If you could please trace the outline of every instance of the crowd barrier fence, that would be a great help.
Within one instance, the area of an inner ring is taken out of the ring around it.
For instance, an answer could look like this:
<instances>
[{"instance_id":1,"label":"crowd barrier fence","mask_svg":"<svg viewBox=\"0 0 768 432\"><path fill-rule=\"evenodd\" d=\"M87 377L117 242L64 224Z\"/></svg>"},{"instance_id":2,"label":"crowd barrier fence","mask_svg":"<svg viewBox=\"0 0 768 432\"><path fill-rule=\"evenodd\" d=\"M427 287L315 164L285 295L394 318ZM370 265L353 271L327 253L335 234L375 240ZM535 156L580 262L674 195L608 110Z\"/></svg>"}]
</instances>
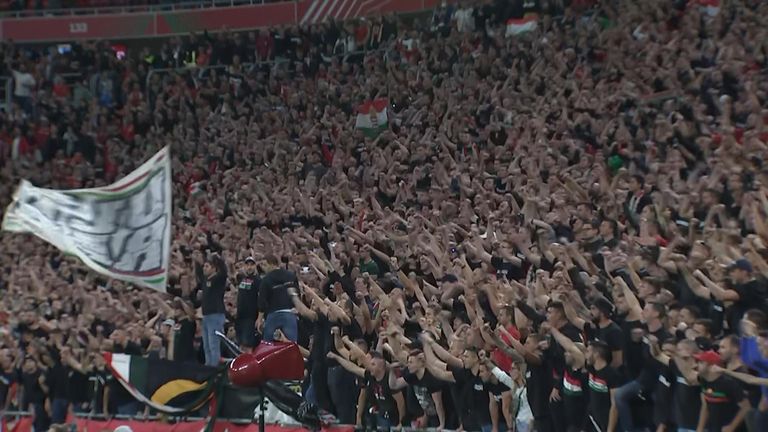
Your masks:
<instances>
[{"instance_id":1,"label":"crowd barrier fence","mask_svg":"<svg viewBox=\"0 0 768 432\"><path fill-rule=\"evenodd\" d=\"M69 417L65 425L69 426L68 432L110 432L119 426L129 426L133 432L199 432L203 430L208 420L204 418L192 417L181 419L165 419L154 416L146 418L116 415L108 417L103 415L87 414L76 414ZM31 412L21 411L0 412L0 432L28 432L32 430L33 418ZM228 419L218 418L213 432L259 432L259 426L256 420L244 419ZM306 427L295 425L267 424L264 432L298 432L309 431ZM350 425L333 425L322 428L323 432L352 432L356 429ZM404 427L397 429L391 429L405 432L437 432L436 428L423 428ZM452 432L443 428L442 432Z\"/></svg>"}]
</instances>

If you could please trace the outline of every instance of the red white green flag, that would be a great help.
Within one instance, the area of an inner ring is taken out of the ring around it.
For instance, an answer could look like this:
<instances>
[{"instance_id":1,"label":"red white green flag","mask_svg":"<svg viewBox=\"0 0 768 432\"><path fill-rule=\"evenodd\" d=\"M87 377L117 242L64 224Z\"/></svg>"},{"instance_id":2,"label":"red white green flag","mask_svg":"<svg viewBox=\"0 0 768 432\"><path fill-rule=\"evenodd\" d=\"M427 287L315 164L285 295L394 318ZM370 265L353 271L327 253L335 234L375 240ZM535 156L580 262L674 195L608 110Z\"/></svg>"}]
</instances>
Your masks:
<instances>
[{"instance_id":1,"label":"red white green flag","mask_svg":"<svg viewBox=\"0 0 768 432\"><path fill-rule=\"evenodd\" d=\"M361 130L367 136L373 138L377 136L388 127L387 107L388 103L388 99L376 99L367 101L357 108L356 128Z\"/></svg>"},{"instance_id":2,"label":"red white green flag","mask_svg":"<svg viewBox=\"0 0 768 432\"><path fill-rule=\"evenodd\" d=\"M535 30L537 26L538 17L534 14L530 14L520 19L509 19L507 22L506 35L509 36L517 35L529 32Z\"/></svg>"}]
</instances>

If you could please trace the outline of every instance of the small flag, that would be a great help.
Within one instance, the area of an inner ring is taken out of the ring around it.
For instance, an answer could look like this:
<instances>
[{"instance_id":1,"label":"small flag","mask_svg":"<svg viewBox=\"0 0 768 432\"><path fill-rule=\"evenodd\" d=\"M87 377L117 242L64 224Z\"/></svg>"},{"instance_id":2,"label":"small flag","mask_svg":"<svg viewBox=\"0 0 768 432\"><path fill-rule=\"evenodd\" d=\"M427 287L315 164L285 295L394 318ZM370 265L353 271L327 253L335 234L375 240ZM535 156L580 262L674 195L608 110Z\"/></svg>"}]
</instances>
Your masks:
<instances>
[{"instance_id":1,"label":"small flag","mask_svg":"<svg viewBox=\"0 0 768 432\"><path fill-rule=\"evenodd\" d=\"M530 14L532 15L527 15L523 18L519 19L508 19L507 24L506 35L509 36L517 35L525 33L536 30L538 25L537 23L538 19L537 15Z\"/></svg>"},{"instance_id":2,"label":"small flag","mask_svg":"<svg viewBox=\"0 0 768 432\"><path fill-rule=\"evenodd\" d=\"M705 14L711 17L714 17L718 15L720 10L720 0L698 0L699 7Z\"/></svg>"},{"instance_id":3,"label":"small flag","mask_svg":"<svg viewBox=\"0 0 768 432\"><path fill-rule=\"evenodd\" d=\"M361 130L367 136L373 138L377 136L388 127L387 107L388 103L388 99L376 99L371 101L367 101L357 108L356 128Z\"/></svg>"},{"instance_id":4,"label":"small flag","mask_svg":"<svg viewBox=\"0 0 768 432\"><path fill-rule=\"evenodd\" d=\"M205 194L205 183L202 181L196 181L198 182L191 183L188 187L188 193L190 197L197 198Z\"/></svg>"}]
</instances>

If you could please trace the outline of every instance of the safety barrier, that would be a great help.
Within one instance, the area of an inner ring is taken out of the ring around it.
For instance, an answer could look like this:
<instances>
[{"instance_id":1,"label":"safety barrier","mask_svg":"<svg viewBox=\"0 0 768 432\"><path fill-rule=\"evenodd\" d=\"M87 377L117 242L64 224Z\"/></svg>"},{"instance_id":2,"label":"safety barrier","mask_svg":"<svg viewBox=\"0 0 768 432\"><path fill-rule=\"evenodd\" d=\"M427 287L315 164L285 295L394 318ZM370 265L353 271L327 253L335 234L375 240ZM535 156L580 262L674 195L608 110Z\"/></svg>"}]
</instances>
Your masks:
<instances>
[{"instance_id":1,"label":"safety barrier","mask_svg":"<svg viewBox=\"0 0 768 432\"><path fill-rule=\"evenodd\" d=\"M112 431L119 426L128 426L134 432L201 432L207 424L207 419L201 418L188 418L180 420L153 417L147 418L134 418L116 415L108 418L100 415L85 415L70 416L66 424L68 427L67 432L93 431ZM33 418L29 412L8 411L4 413L0 412L0 432L27 432L32 430ZM259 432L259 424L247 419L219 419L216 424L214 432ZM264 432L302 432L310 430L304 427L293 425L267 424ZM352 432L356 429L350 425L334 425L322 428L326 432ZM404 427L397 430L404 432L437 432L436 428L422 428ZM443 429L444 432L451 431Z\"/></svg>"},{"instance_id":2,"label":"safety barrier","mask_svg":"<svg viewBox=\"0 0 768 432\"><path fill-rule=\"evenodd\" d=\"M112 431L121 426L128 426L132 432L199 432L205 429L209 420L201 418L189 418L177 421L157 418L132 418L124 416L116 416L108 417L94 415L86 416L79 415L69 417L64 425L67 432L93 431ZM9 412L0 415L0 432L28 432L32 430L34 420L30 413L20 412ZM259 425L251 420L218 419L214 428L214 432L259 432ZM301 432L309 430L301 426L266 424L264 432ZM352 432L355 427L347 426L334 426L323 429L329 432Z\"/></svg>"}]
</instances>

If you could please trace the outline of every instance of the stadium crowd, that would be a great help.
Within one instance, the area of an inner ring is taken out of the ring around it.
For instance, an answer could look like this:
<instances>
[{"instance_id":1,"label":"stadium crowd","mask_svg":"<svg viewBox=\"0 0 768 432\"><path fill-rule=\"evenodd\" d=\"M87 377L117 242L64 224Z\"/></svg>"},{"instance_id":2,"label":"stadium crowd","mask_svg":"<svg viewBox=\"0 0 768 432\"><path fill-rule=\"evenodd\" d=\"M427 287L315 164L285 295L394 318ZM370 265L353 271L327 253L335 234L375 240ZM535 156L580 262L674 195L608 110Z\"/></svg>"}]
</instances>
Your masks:
<instances>
[{"instance_id":1,"label":"stadium crowd","mask_svg":"<svg viewBox=\"0 0 768 432\"><path fill-rule=\"evenodd\" d=\"M473 431L768 431L768 108L768 3L757 0L723 1L719 11L686 1L663 0L584 2L491 0L438 9L429 22L409 25L394 17L258 32L195 35L168 41L159 52L145 51L120 60L106 43L75 44L69 53L41 52L3 43L4 70L15 77L14 104L0 115L0 204L7 204L19 179L59 189L105 185L125 175L165 145L172 147L174 207L173 273L167 295L100 278L32 236L2 234L0 246L0 407L33 410L38 431L63 420L68 411L131 414L144 410L110 376L99 352L108 351L214 364L223 356L212 332L220 327L244 346L254 346L260 338L298 340L308 363L303 397L346 423L370 428L409 425ZM355 129L356 107L365 100L387 98L387 127L375 137ZM507 36L506 21L537 12L537 30ZM153 67L185 67L175 74L146 76ZM62 77L70 71L83 76L71 85Z\"/></svg>"}]
</instances>

